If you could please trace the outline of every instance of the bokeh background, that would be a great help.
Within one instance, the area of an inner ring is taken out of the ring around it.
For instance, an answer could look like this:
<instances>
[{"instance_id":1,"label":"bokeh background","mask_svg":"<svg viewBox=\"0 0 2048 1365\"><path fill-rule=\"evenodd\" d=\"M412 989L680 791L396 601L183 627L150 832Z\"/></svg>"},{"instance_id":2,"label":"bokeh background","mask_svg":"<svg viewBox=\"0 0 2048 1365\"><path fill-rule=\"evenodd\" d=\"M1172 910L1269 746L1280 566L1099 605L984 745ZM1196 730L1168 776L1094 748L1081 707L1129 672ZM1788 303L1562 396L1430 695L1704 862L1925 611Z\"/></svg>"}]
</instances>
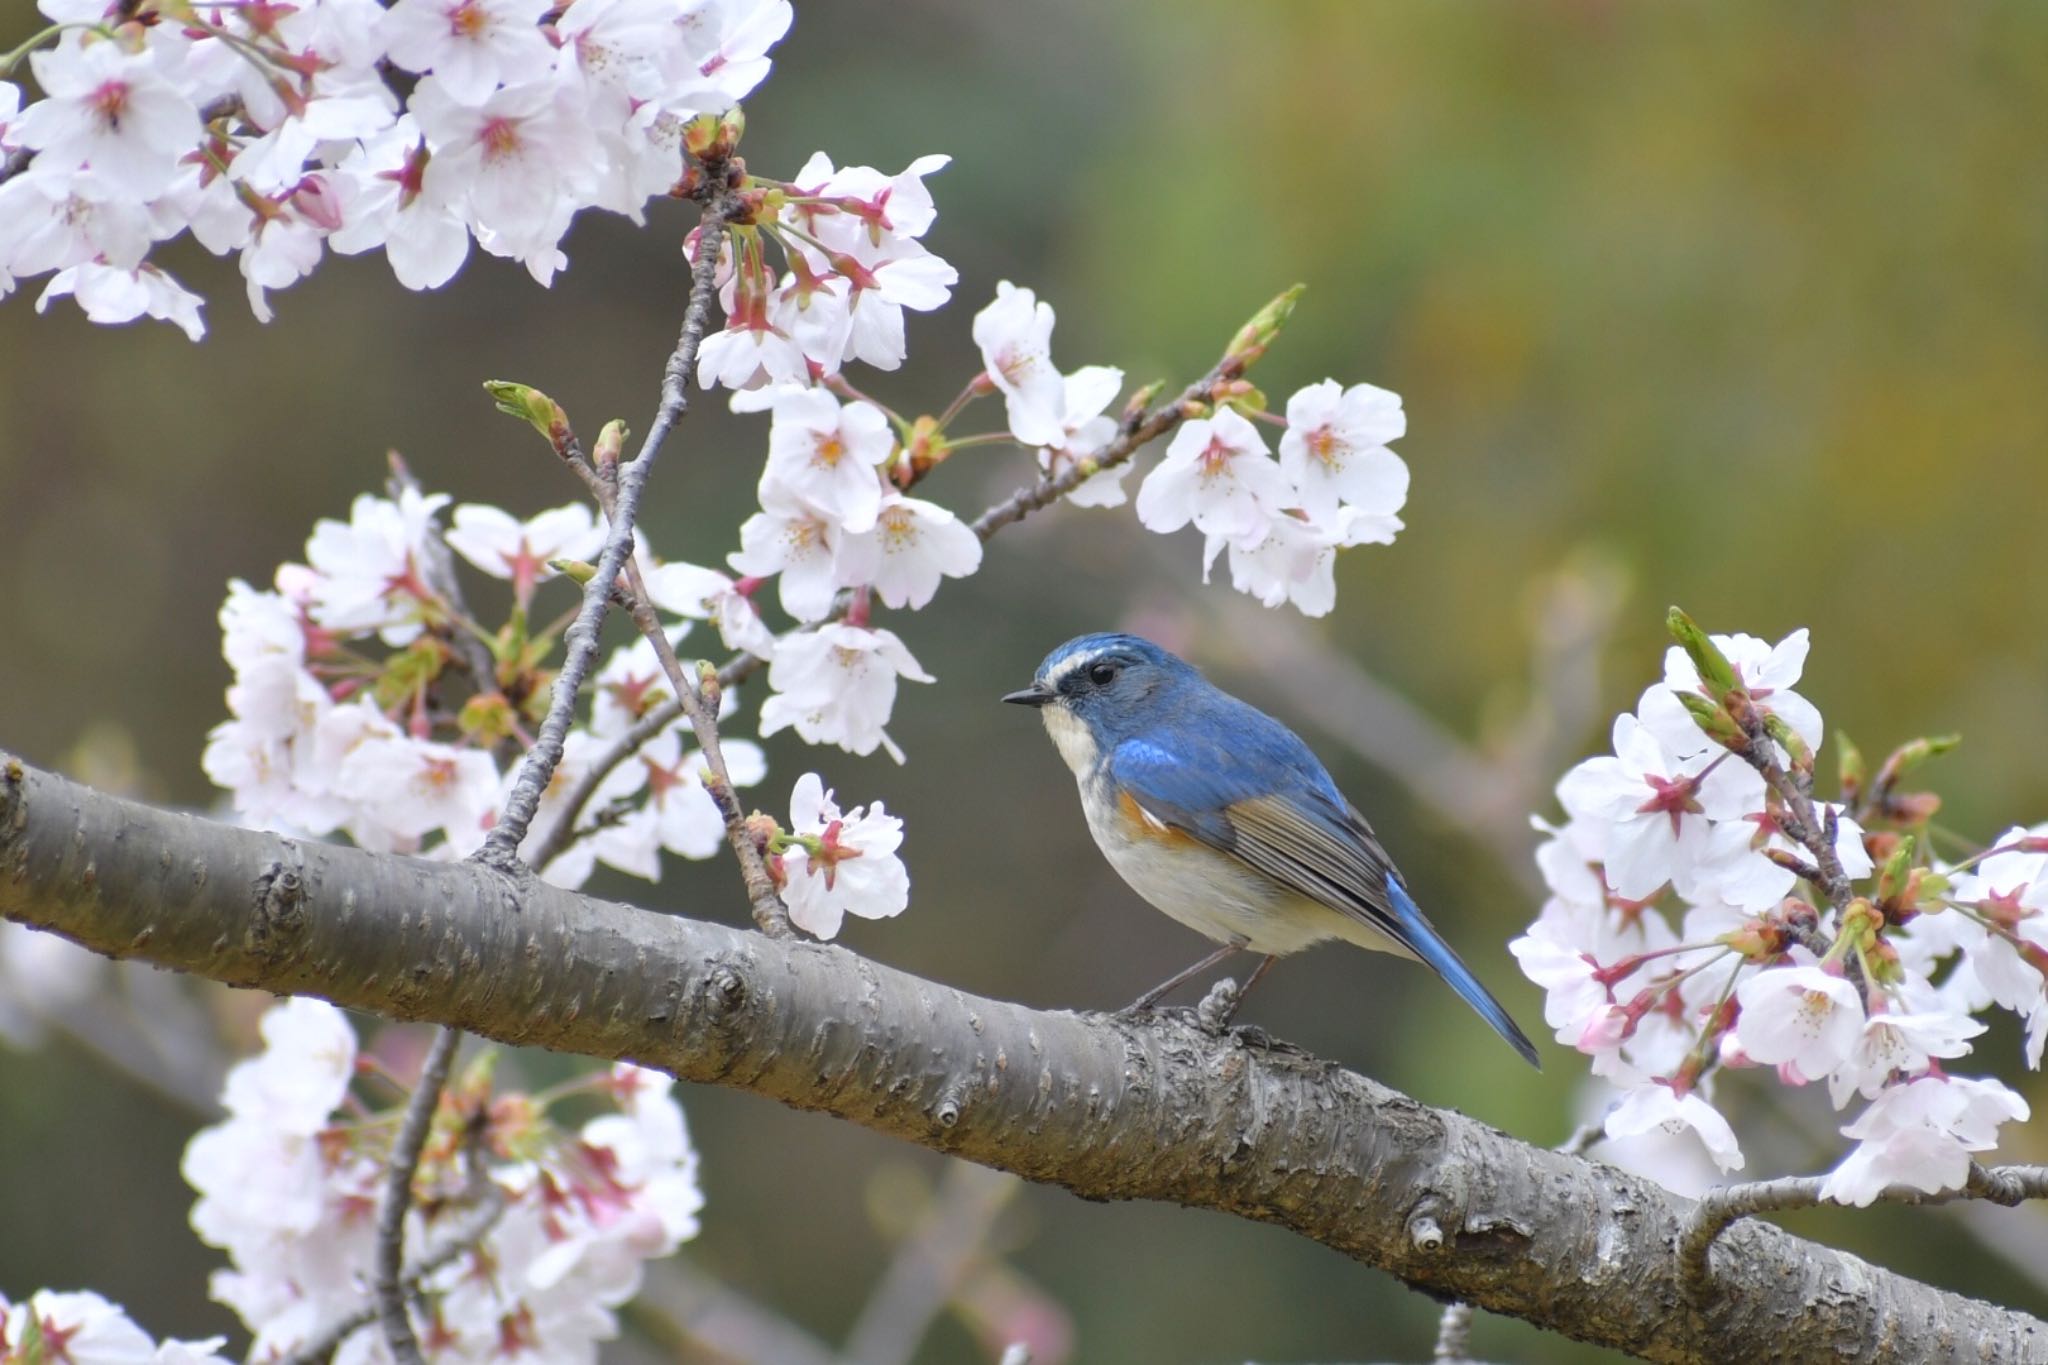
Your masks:
<instances>
[{"instance_id":1,"label":"bokeh background","mask_svg":"<svg viewBox=\"0 0 2048 1365\"><path fill-rule=\"evenodd\" d=\"M1714 629L1815 631L1806 691L1867 750L1950 729L1966 740L1936 771L1951 826L1983 835L2048 813L2048 16L2038 5L1637 7L1610 3L974 5L838 0L805 5L749 115L748 160L786 175L813 149L889 168L930 150L951 152L930 244L963 272L955 308L912 321L909 368L860 380L904 410L936 410L976 366L968 320L1002 277L1033 285L1060 310L1055 357L1185 383L1259 303L1297 279L1311 290L1258 377L1276 395L1329 374L1395 388L1411 412L1409 528L1396 545L1346 555L1335 614L1308 624L1199 583L1197 541L1146 536L1126 510L1061 509L1002 535L982 572L895 626L940 683L905 691L894 726L908 766L772 741L769 809L805 767L906 817L914 904L899 921L849 926L857 951L964 988L1048 1006L1114 1007L1200 952L1197 939L1144 908L1099 860L1040 727L995 701L1067 635L1125 624L1153 631L1303 728L1380 831L1449 936L1527 1024L1541 1011L1503 946L1534 913L1522 818L1657 670L1664 605L1678 601ZM503 262L478 258L441 294L407 295L376 260L331 260L255 324L232 271L195 254L175 264L212 301L203 345L159 324L109 331L17 295L0 313L0 743L80 776L191 807L213 800L197 761L227 678L213 617L230 575L260 581L403 450L428 487L530 513L577 494L529 434L493 414L478 382L517 377L558 396L588 431L615 414L644 426L681 307L683 210L669 205L648 229L586 219L551 293ZM1066 1314L1082 1361L1425 1359L1437 1307L1393 1281L1280 1231L1161 1206L1098 1206L1030 1188L1003 1213L998 1239L1026 1299ZM62 1038L0 1059L0 1287L97 1286L159 1333L224 1330L175 1167L195 1117ZM866 1303L907 1200L946 1164L930 1154L738 1093L686 1091L711 1204L686 1261L836 1342ZM1423 972L1336 948L1285 964L1251 1002L1247 1017L1315 1051L1540 1143L1570 1131L1582 1068L1560 1048L1532 1073ZM2043 1313L2048 1212L1882 1210L1804 1215L1794 1226L1917 1276ZM644 524L664 555L717 562L749 505L765 428L711 403L692 415L654 482ZM1723 1092L1760 1174L1819 1169L1836 1150L1825 1111L1731 1083ZM727 864L597 888L667 910L739 922L745 904ZM1028 473L1022 454L971 451L937 474L928 491L968 515ZM1481 1319L1478 1353L1529 1362L1604 1358L1512 1323ZM985 1359L968 1327L945 1319L919 1359ZM2048 1086L2011 1074L2015 1039L1997 1032L1978 1054L2048 1106ZM2009 1150L2048 1158L2047 1119ZM249 1012L208 1004L225 1032Z\"/></svg>"}]
</instances>

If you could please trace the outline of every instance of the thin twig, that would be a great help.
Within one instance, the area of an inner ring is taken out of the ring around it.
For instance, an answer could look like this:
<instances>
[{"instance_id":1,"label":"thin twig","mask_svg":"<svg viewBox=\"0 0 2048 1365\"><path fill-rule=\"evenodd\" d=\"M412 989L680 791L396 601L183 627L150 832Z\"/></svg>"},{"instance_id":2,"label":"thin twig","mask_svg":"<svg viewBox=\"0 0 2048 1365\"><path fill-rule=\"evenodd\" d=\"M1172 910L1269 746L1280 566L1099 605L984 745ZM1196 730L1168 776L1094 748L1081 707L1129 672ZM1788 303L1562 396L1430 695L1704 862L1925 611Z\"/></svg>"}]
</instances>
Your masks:
<instances>
[{"instance_id":1,"label":"thin twig","mask_svg":"<svg viewBox=\"0 0 2048 1365\"><path fill-rule=\"evenodd\" d=\"M746 829L746 815L737 798L722 751L717 722L717 703L700 690L699 680L690 676L677 656L642 581L638 566L629 561L626 568L631 619L653 648L678 703L687 715L708 771L704 783L725 824L727 839L740 866L756 926L771 937L785 938L793 935L787 910L764 863L760 847Z\"/></svg>"},{"instance_id":2,"label":"thin twig","mask_svg":"<svg viewBox=\"0 0 2048 1365\"><path fill-rule=\"evenodd\" d=\"M715 296L716 275L727 219L739 207L722 189L708 190L689 299L677 345L664 367L658 409L635 458L619 471L615 508L604 547L574 623L566 633L564 663L554 682L548 711L498 821L475 856L486 865L507 871L518 864L518 852L545 790L561 760L582 685L594 661L609 595L632 551L634 522L642 492L668 433L688 410L688 390ZM705 185L723 186L724 166L705 165ZM564 816L573 823L575 811Z\"/></svg>"},{"instance_id":3,"label":"thin twig","mask_svg":"<svg viewBox=\"0 0 2048 1365\"><path fill-rule=\"evenodd\" d=\"M598 789L615 768L674 722L681 714L680 704L670 701L661 704L634 723L574 785L561 805L562 815L536 840L530 862L536 870L544 870L559 856L588 834L596 832L594 827L578 829L575 824Z\"/></svg>"},{"instance_id":4,"label":"thin twig","mask_svg":"<svg viewBox=\"0 0 2048 1365\"><path fill-rule=\"evenodd\" d=\"M1177 398L1124 424L1116 438L1090 461L1073 463L1058 473L1045 476L980 514L969 526L984 543L999 530L1058 500L1095 474L1127 462L1146 444L1179 426L1198 406L1209 402L1218 383L1242 374L1242 363L1226 357L1181 393Z\"/></svg>"},{"instance_id":5,"label":"thin twig","mask_svg":"<svg viewBox=\"0 0 2048 1365\"><path fill-rule=\"evenodd\" d=\"M608 599L623 608L653 649L671 687L672 696L688 716L709 773L705 786L717 807L743 877L757 926L772 937L792 937L788 914L754 840L745 829L745 813L739 804L724 756L717 726L717 703L706 696L700 680L686 672L658 616L637 563L630 558L625 562L624 583L613 583ZM580 477L607 517L615 519L618 494L616 465L607 464L602 471L591 468L573 432L565 428L556 449L563 461ZM549 829L535 855L534 864L541 868L574 839L564 837L574 814Z\"/></svg>"},{"instance_id":6,"label":"thin twig","mask_svg":"<svg viewBox=\"0 0 2048 1365\"><path fill-rule=\"evenodd\" d=\"M509 1207L502 1188L486 1179L484 1191L471 1217L441 1247L404 1270L402 1281L406 1293L415 1293L425 1279L477 1248ZM347 1337L378 1319L380 1306L373 1301L328 1325L297 1351L279 1361L277 1365L316 1365L329 1359Z\"/></svg>"},{"instance_id":7,"label":"thin twig","mask_svg":"<svg viewBox=\"0 0 2048 1365\"><path fill-rule=\"evenodd\" d=\"M1710 1275L1709 1255L1716 1239L1734 1221L1760 1213L1818 1206L1827 1176L1802 1176L1739 1184L1708 1191L1697 1201L1680 1243L1681 1267L1688 1283L1703 1285ZM1964 1199L1979 1199L2010 1207L2029 1199L2048 1198L2048 1166L2006 1166L1987 1168L1973 1162L1963 1189L1928 1192L1909 1186L1889 1186L1877 1193L1877 1201L1913 1204L1941 1204Z\"/></svg>"},{"instance_id":8,"label":"thin twig","mask_svg":"<svg viewBox=\"0 0 2048 1365\"><path fill-rule=\"evenodd\" d=\"M374 1288L377 1314L388 1349L399 1365L424 1365L420 1347L409 1318L403 1260L403 1234L406 1215L411 1205L414 1176L462 1035L458 1029L443 1027L436 1035L394 1140L386 1175L386 1184L376 1223Z\"/></svg>"},{"instance_id":9,"label":"thin twig","mask_svg":"<svg viewBox=\"0 0 2048 1365\"><path fill-rule=\"evenodd\" d=\"M1853 888L1826 827L1817 815L1809 792L1789 775L1777 759L1774 743L1763 729L1759 719L1744 727L1750 741L1743 755L1787 805L1798 829L1780 820L1786 834L1813 854L1820 876L1820 888L1835 911L1844 910L1853 896Z\"/></svg>"}]
</instances>

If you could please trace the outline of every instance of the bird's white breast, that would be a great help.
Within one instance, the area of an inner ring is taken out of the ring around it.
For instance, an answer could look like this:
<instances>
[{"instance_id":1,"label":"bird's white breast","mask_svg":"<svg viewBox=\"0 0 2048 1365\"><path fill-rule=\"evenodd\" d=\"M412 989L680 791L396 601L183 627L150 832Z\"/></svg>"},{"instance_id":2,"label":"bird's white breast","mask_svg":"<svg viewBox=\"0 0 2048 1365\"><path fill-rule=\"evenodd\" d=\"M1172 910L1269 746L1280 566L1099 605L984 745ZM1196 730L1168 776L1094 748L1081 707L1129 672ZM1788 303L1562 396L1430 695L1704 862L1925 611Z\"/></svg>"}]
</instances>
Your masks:
<instances>
[{"instance_id":1,"label":"bird's white breast","mask_svg":"<svg viewBox=\"0 0 2048 1365\"><path fill-rule=\"evenodd\" d=\"M1282 888L1239 861L1182 836L1162 837L1162 830L1135 827L1120 808L1107 779L1081 775L1078 782L1089 829L1110 864L1140 896L1173 919L1218 942L1241 942L1252 952L1285 955L1332 937L1349 937L1342 915Z\"/></svg>"}]
</instances>

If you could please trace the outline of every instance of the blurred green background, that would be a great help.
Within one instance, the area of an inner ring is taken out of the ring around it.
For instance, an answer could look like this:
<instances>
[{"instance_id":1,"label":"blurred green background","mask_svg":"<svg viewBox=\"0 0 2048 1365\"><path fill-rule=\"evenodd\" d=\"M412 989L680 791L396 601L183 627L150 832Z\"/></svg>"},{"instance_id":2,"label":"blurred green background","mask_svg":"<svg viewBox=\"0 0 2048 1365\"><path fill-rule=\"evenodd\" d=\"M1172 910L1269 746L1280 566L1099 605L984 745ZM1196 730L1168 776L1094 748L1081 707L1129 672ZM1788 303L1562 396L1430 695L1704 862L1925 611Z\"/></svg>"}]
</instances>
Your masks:
<instances>
[{"instance_id":1,"label":"blurred green background","mask_svg":"<svg viewBox=\"0 0 2048 1365\"><path fill-rule=\"evenodd\" d=\"M746 157L786 175L814 148L891 169L928 150L952 153L929 243L963 272L954 308L912 321L910 366L854 378L903 410L936 410L977 366L968 321L1002 277L1033 285L1060 310L1055 357L1185 383L1257 305L1295 279L1311 290L1257 377L1276 396L1327 375L1395 388L1411 412L1409 528L1396 546L1347 554L1329 619L1247 625L1227 585L1200 586L1196 541L1143 536L1128 511L1057 510L995 540L984 573L891 621L940 684L905 690L893 727L909 766L772 742L767 809L806 768L907 818L911 911L845 934L859 952L964 988L1047 1006L1114 1007L1203 948L1129 894L1089 844L1066 773L1031 718L993 703L1069 634L1131 624L1173 641L1239 692L1304 725L1455 944L1528 1025L1541 1007L1503 948L1535 911L1516 822L1656 672L1667 602L1722 630L1815 630L1805 691L1868 750L1954 728L1966 743L1936 771L1952 826L1982 835L2048 814L2048 142L2048 11L2034 5L1637 7L1606 3L977 5L840 0L800 8L750 116ZM168 326L92 328L65 302L37 318L31 288L0 308L0 741L33 759L192 806L213 800L197 760L227 679L213 617L230 575L260 582L402 450L428 487L530 513L578 494L530 435L492 413L480 380L521 378L563 400L587 432L612 415L644 427L681 308L683 210L667 205L649 230L586 218L551 293L505 262L476 258L445 292L407 295L375 259L330 260L256 325L232 270L193 252L171 260L209 299L210 338L194 347ZM1437 1307L1393 1281L1274 1229L1160 1206L1097 1206L1032 1188L1003 1225L1013 1263L1071 1316L1079 1360L1424 1359ZM96 1286L159 1333L223 1330L174 1169L192 1120L60 1042L0 1063L0 1288ZM686 1091L711 1203L688 1259L834 1342L864 1303L889 1244L866 1210L938 1157L738 1093ZM1546 1042L1547 1071L1529 1072L1426 973L1336 948L1282 966L1246 1017L1320 1053L1540 1143L1565 1136L1583 1067ZM1917 1276L2042 1314L2041 1209L1963 1216L1922 1209L1807 1215L1794 1226ZM692 415L654 481L644 523L662 554L717 563L751 501L766 429L711 402ZM1408 698L1482 762L1462 819L1310 720L1334 654ZM1827 1108L1724 1089L1758 1175L1821 1168L1831 1156ZM723 860L597 889L688 914L743 920L738 881ZM969 451L931 480L929 493L968 515L1028 473L1022 454ZM1530 1362L1605 1358L1513 1323L1481 1318L1478 1354ZM1542 651L1543 622L1601 616L1615 624L1585 646ZM1978 1055L2048 1103L2003 1030ZM920 1359L985 1359L964 1327L946 1322ZM2008 1150L2048 1158L2041 1122Z\"/></svg>"}]
</instances>

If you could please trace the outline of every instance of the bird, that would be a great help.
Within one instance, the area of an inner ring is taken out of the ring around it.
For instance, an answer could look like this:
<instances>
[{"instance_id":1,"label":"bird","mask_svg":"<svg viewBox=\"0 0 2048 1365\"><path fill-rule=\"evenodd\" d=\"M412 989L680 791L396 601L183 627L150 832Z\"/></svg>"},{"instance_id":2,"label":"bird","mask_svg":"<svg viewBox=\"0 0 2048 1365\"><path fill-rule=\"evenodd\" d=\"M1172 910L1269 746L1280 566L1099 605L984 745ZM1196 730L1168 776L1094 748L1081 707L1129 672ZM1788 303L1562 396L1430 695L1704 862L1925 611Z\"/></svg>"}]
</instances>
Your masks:
<instances>
[{"instance_id":1,"label":"bird","mask_svg":"<svg viewBox=\"0 0 2048 1365\"><path fill-rule=\"evenodd\" d=\"M1541 1068L1535 1046L1427 920L1365 817L1347 800L1307 745L1282 723L1211 684L1194 666L1149 640L1129 633L1093 633L1070 640L1046 655L1028 686L1000 700L1038 710L1058 752L1076 778L1088 827L1107 860L1138 894L1162 912L1223 946L1133 1002L1128 1011L1146 1011L1171 990L1239 951L1265 955L1229 1007L1232 1011L1279 957L1334 938L1427 964L1524 1058Z\"/></svg>"}]
</instances>

